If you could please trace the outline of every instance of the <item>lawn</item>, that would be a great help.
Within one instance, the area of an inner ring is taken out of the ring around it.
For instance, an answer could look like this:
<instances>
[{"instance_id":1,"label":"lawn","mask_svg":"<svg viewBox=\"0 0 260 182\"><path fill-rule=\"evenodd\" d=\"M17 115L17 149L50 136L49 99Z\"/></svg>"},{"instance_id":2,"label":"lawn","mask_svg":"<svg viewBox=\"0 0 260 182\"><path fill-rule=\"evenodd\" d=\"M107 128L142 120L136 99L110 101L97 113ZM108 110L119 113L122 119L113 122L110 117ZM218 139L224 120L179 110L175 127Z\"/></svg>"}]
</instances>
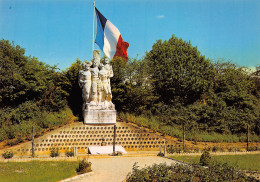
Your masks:
<instances>
[{"instance_id":1,"label":"lawn","mask_svg":"<svg viewBox=\"0 0 260 182\"><path fill-rule=\"evenodd\" d=\"M0 163L0 182L37 182L54 182L71 177L76 175L76 169L78 165L78 162L54 161L56 162L48 161L49 162L43 161L35 161L31 162L16 162Z\"/></svg>"},{"instance_id":2,"label":"lawn","mask_svg":"<svg viewBox=\"0 0 260 182\"><path fill-rule=\"evenodd\" d=\"M212 155L212 160L213 160L220 163L226 163L229 165L237 167L238 169L245 170L256 171L260 171L260 154L250 154L248 155ZM199 163L200 157L201 156L180 156L174 155L176 156L171 156L171 158L186 162L191 163Z\"/></svg>"}]
</instances>

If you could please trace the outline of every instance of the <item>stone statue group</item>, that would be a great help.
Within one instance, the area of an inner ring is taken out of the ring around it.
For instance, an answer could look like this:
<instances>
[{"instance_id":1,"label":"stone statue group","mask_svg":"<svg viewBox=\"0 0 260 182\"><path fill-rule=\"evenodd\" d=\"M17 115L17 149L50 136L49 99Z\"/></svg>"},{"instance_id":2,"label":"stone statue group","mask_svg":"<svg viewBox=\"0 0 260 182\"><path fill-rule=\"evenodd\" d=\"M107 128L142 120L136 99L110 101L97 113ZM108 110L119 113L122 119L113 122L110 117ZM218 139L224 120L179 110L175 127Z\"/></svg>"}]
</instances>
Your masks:
<instances>
[{"instance_id":1,"label":"stone statue group","mask_svg":"<svg viewBox=\"0 0 260 182\"><path fill-rule=\"evenodd\" d=\"M114 106L111 101L112 97L110 81L110 78L113 77L113 71L112 67L108 58L105 58L105 60L104 64L100 62L100 52L98 51L94 51L94 57L91 62L84 62L83 64L83 68L84 69L79 72L79 85L82 90L82 95L84 103L83 104L83 110L88 109L99 107L99 109L114 109Z\"/></svg>"}]
</instances>

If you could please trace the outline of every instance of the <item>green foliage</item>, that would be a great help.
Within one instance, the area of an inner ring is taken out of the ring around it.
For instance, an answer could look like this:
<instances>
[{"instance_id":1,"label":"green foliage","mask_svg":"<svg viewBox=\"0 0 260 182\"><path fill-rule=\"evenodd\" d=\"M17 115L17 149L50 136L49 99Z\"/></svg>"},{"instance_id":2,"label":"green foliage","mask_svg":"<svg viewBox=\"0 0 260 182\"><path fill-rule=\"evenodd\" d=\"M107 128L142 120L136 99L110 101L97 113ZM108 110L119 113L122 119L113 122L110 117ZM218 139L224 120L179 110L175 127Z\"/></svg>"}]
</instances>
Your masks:
<instances>
[{"instance_id":1,"label":"green foliage","mask_svg":"<svg viewBox=\"0 0 260 182\"><path fill-rule=\"evenodd\" d=\"M72 150L68 151L66 151L65 154L67 157L73 157L74 155L74 151Z\"/></svg>"},{"instance_id":2,"label":"green foliage","mask_svg":"<svg viewBox=\"0 0 260 182\"><path fill-rule=\"evenodd\" d=\"M143 60L133 59L127 62L123 60L117 59L113 61L114 76L111 80L112 85L113 99L118 111L131 113L143 117L149 118L149 120L145 119L136 120L136 123L152 128L158 128L160 125L160 130L169 133L173 136L181 137L182 131L177 131L173 129L177 124L179 130L181 126L185 128L186 134L186 139L195 141L232 142L245 141L245 137L247 125L250 125L250 133L252 141L259 141L260 129L260 123L259 76L258 78L259 70L250 75L248 69L228 62L223 62L219 61L214 64L200 54L196 47L193 47L190 42L185 41L174 36L167 41L158 40L153 46L152 50L146 54ZM156 118L157 122L152 121L152 118Z\"/></svg>"},{"instance_id":3,"label":"green foliage","mask_svg":"<svg viewBox=\"0 0 260 182\"><path fill-rule=\"evenodd\" d=\"M58 157L59 155L59 149L54 147L52 147L50 151L50 157Z\"/></svg>"},{"instance_id":4,"label":"green foliage","mask_svg":"<svg viewBox=\"0 0 260 182\"><path fill-rule=\"evenodd\" d=\"M87 161L85 160L87 159L84 159L80 161L79 164L78 168L76 170L78 174L82 174L85 173L93 171L91 169L91 167L92 163Z\"/></svg>"},{"instance_id":5,"label":"green foliage","mask_svg":"<svg viewBox=\"0 0 260 182\"><path fill-rule=\"evenodd\" d=\"M182 39L179 39L173 35L168 41L164 41L158 40L153 46L152 50L146 54L145 59L150 69L148 70L152 81L152 85L154 85L156 92L159 96L159 102L163 102L167 105L171 105L177 102L183 105L188 105L201 98L201 95L211 87L214 76L214 69L212 64L205 57L201 55L197 48L192 46L190 42L183 41Z\"/></svg>"},{"instance_id":6,"label":"green foliage","mask_svg":"<svg viewBox=\"0 0 260 182\"><path fill-rule=\"evenodd\" d=\"M15 154L11 151L5 151L2 155L3 158L8 159L12 158L14 155Z\"/></svg>"},{"instance_id":7,"label":"green foliage","mask_svg":"<svg viewBox=\"0 0 260 182\"><path fill-rule=\"evenodd\" d=\"M164 157L164 153L160 152L157 154L157 156Z\"/></svg>"},{"instance_id":8,"label":"green foliage","mask_svg":"<svg viewBox=\"0 0 260 182\"><path fill-rule=\"evenodd\" d=\"M205 150L201 156L200 160L200 164L203 166L209 166L207 165L211 164L211 156L209 151L207 150Z\"/></svg>"},{"instance_id":9,"label":"green foliage","mask_svg":"<svg viewBox=\"0 0 260 182\"><path fill-rule=\"evenodd\" d=\"M173 124L168 124L162 121L160 117L153 116L149 117L145 116L135 116L134 114L126 113L118 113L118 118L122 121L131 122L136 124L139 126L147 127L155 132L156 131L166 134L170 136L175 137L181 140L182 138L182 129L180 126ZM204 132L193 130L192 132L188 132L186 136L186 139L191 141L204 142L216 142L214 143L223 142L229 143L238 142L246 142L246 138L244 134L239 136L230 134L224 134L212 132ZM251 141L258 142L260 141L259 137L256 135L252 135L251 137L250 135Z\"/></svg>"},{"instance_id":10,"label":"green foliage","mask_svg":"<svg viewBox=\"0 0 260 182\"><path fill-rule=\"evenodd\" d=\"M258 181L251 177L245 176L244 172L236 170L236 168L229 166L225 164L217 164L211 165L207 168L200 167L199 165L191 165L193 166L176 164L171 166L167 166L166 164L158 164L160 165L155 164L151 166L140 169L138 167L135 163L131 172L127 176L126 182L141 182L145 181L150 182L158 181L156 182L175 181L229 181L234 182L241 181Z\"/></svg>"},{"instance_id":11,"label":"green foliage","mask_svg":"<svg viewBox=\"0 0 260 182\"><path fill-rule=\"evenodd\" d=\"M52 112L41 110L38 105L30 101L20 104L17 108L11 109L0 109L1 114L0 119L1 124L0 133L0 142L7 139L7 145L13 146L17 144L26 140L31 140L32 136L32 129L34 126L35 133L35 137L42 135L45 130L49 130L68 123L74 119L74 117L71 110L67 107L63 109L58 112Z\"/></svg>"},{"instance_id":12,"label":"green foliage","mask_svg":"<svg viewBox=\"0 0 260 182\"><path fill-rule=\"evenodd\" d=\"M148 66L145 62L135 59L131 59L127 62L123 59L117 58L112 61L114 75L111 79L111 84L113 96L113 101L118 111L130 112L139 113L137 114L146 113L150 113L149 109L151 109L156 98L154 94L154 90L150 83L149 76L147 70Z\"/></svg>"},{"instance_id":13,"label":"green foliage","mask_svg":"<svg viewBox=\"0 0 260 182\"><path fill-rule=\"evenodd\" d=\"M66 97L68 94L63 88L65 83L64 81L65 77L63 75L56 71L56 66L52 67L46 64L39 61L38 58L32 57L28 57L24 56L25 50L19 46L15 46L12 41L12 45L9 41L1 39L0 44L0 55L1 59L0 66L1 70L0 77L0 108L18 105L30 100L37 101L48 110L58 110L62 108L66 105Z\"/></svg>"},{"instance_id":14,"label":"green foliage","mask_svg":"<svg viewBox=\"0 0 260 182\"><path fill-rule=\"evenodd\" d=\"M64 71L63 70L63 75L65 76L68 83L65 89L68 94L67 101L68 99L68 104L72 111L75 116L81 116L82 110L82 106L83 102L81 92L82 94L82 91L78 83L78 76L79 72L82 68L82 63L77 57L77 60L68 68Z\"/></svg>"},{"instance_id":15,"label":"green foliage","mask_svg":"<svg viewBox=\"0 0 260 182\"><path fill-rule=\"evenodd\" d=\"M62 73L58 72L56 66L53 67L39 61L38 58L25 56L25 50L19 46L15 46L13 42L11 43L6 40L0 40L0 55L1 59L0 66L1 71L0 74L0 141L8 139L7 144L11 146L32 138L32 127L34 127L36 132L36 137L42 134L45 128L53 128L59 125L65 124L70 121L72 113L68 113L70 111L67 107L67 99L68 93L65 89L69 83L66 77Z\"/></svg>"}]
</instances>

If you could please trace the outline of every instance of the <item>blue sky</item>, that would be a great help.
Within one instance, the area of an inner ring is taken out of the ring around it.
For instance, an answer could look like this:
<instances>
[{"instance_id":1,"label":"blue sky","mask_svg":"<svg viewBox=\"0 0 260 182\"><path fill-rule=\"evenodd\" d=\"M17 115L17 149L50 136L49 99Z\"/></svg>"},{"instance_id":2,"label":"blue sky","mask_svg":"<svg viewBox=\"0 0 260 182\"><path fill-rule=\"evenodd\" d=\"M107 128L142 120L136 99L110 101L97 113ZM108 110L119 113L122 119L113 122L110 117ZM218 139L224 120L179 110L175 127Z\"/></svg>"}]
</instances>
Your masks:
<instances>
[{"instance_id":1,"label":"blue sky","mask_svg":"<svg viewBox=\"0 0 260 182\"><path fill-rule=\"evenodd\" d=\"M151 50L152 46L158 39L167 40L174 34L178 37L191 42L193 46L197 46L200 52L208 58L214 60L219 59L230 60L242 66L253 67L260 63L260 0L146 0L117 0L113 1L107 0L96 0L96 6L102 14L116 26L121 33L123 39L129 43L128 56L133 58L137 56L140 58L145 55L145 52ZM46 62L51 65L58 65L59 68L64 69L68 68L77 58L90 61L92 57L93 7L93 1L83 0L0 0L0 38L12 41L17 44L26 49L26 55L38 57L40 61ZM96 44L94 49L99 49Z\"/></svg>"}]
</instances>

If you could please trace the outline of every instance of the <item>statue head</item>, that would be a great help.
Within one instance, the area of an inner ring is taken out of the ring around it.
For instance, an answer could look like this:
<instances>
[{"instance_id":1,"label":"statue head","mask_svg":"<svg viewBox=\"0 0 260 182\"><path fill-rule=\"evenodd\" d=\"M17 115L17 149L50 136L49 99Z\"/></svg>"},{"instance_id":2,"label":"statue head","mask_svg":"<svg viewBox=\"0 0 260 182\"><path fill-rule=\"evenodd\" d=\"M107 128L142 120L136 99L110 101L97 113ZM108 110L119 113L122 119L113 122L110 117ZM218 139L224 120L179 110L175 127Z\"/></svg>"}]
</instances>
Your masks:
<instances>
[{"instance_id":1,"label":"statue head","mask_svg":"<svg viewBox=\"0 0 260 182\"><path fill-rule=\"evenodd\" d=\"M93 64L90 62L85 62L83 63L82 64L84 70L89 70L91 65Z\"/></svg>"},{"instance_id":2,"label":"statue head","mask_svg":"<svg viewBox=\"0 0 260 182\"><path fill-rule=\"evenodd\" d=\"M103 58L105 59L105 64L109 64L110 62L109 58L107 57Z\"/></svg>"},{"instance_id":3,"label":"statue head","mask_svg":"<svg viewBox=\"0 0 260 182\"><path fill-rule=\"evenodd\" d=\"M101 69L105 67L104 66L101 62L99 65L100 70Z\"/></svg>"},{"instance_id":4,"label":"statue head","mask_svg":"<svg viewBox=\"0 0 260 182\"><path fill-rule=\"evenodd\" d=\"M92 63L93 67L98 67L99 66L98 62L93 59L92 61L93 65Z\"/></svg>"}]
</instances>

